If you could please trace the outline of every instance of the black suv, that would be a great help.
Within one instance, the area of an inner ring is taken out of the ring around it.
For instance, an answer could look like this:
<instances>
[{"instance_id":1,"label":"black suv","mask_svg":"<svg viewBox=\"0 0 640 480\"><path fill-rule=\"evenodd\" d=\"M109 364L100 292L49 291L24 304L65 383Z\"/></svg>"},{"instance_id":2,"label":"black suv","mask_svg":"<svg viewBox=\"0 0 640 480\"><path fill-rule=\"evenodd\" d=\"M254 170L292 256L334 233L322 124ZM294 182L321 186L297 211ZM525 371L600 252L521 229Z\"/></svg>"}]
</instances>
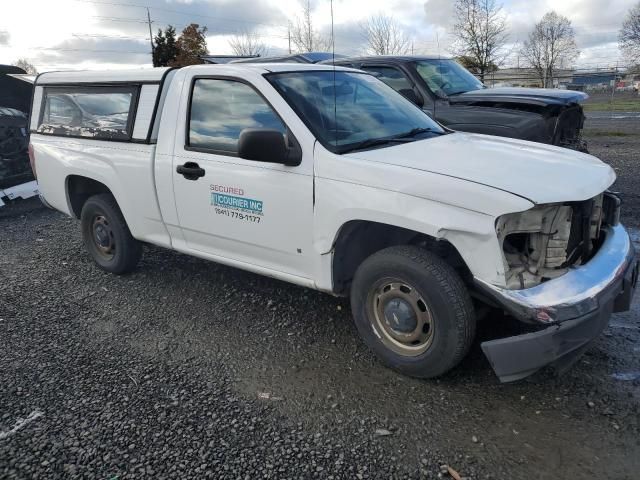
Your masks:
<instances>
[{"instance_id":1,"label":"black suv","mask_svg":"<svg viewBox=\"0 0 640 480\"><path fill-rule=\"evenodd\" d=\"M452 59L429 56L373 56L369 57L343 58L334 60L336 65L353 67L371 73L413 102L442 124L454 130L502 136L550 144L586 151L586 146L580 137L585 118L580 102L588 97L582 92L554 89L528 88L487 88L472 74ZM331 59L320 63L331 64Z\"/></svg>"}]
</instances>

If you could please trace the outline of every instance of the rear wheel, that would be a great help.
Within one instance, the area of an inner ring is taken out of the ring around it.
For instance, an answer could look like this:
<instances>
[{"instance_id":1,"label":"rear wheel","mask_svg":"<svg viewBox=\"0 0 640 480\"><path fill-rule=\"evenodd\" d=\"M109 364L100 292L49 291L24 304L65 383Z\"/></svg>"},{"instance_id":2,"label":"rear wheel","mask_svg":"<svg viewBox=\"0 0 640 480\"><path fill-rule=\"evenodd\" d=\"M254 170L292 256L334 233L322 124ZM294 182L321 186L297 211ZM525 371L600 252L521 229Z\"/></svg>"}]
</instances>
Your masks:
<instances>
[{"instance_id":1,"label":"rear wheel","mask_svg":"<svg viewBox=\"0 0 640 480\"><path fill-rule=\"evenodd\" d=\"M106 271L117 274L122 274L132 271L140 260L142 253L142 248L140 243L132 237L125 220L112 194L100 194L89 198L84 205L81 214L81 225L84 242L87 249L98 266Z\"/></svg>"},{"instance_id":2,"label":"rear wheel","mask_svg":"<svg viewBox=\"0 0 640 480\"><path fill-rule=\"evenodd\" d=\"M384 364L407 375L425 378L441 375L457 365L466 354L475 336L475 316L471 299L464 284L454 269L437 256L423 249L409 246L387 248L373 255L364 261L357 271L351 289L351 305L357 328L365 343L374 351Z\"/></svg>"}]
</instances>

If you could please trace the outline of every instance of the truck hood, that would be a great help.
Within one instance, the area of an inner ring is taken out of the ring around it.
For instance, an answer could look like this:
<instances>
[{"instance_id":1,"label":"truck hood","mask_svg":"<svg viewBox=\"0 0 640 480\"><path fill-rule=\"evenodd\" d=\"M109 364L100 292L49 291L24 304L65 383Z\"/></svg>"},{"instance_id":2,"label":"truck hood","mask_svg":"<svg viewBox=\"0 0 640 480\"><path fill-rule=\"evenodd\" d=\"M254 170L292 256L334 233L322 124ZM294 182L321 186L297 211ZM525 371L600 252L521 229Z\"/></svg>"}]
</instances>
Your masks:
<instances>
[{"instance_id":1,"label":"truck hood","mask_svg":"<svg viewBox=\"0 0 640 480\"><path fill-rule=\"evenodd\" d=\"M506 87L500 88L490 88L471 91L449 97L450 104L476 102L496 102L519 103L544 106L549 105L567 105L575 103L579 103L588 98L588 95L582 92L568 90Z\"/></svg>"},{"instance_id":2,"label":"truck hood","mask_svg":"<svg viewBox=\"0 0 640 480\"><path fill-rule=\"evenodd\" d=\"M366 161L383 163L447 176L484 185L525 198L536 204L587 200L603 192L614 182L616 177L613 169L593 156L564 148L501 137L458 132L438 137L371 150L350 153L345 156Z\"/></svg>"}]
</instances>

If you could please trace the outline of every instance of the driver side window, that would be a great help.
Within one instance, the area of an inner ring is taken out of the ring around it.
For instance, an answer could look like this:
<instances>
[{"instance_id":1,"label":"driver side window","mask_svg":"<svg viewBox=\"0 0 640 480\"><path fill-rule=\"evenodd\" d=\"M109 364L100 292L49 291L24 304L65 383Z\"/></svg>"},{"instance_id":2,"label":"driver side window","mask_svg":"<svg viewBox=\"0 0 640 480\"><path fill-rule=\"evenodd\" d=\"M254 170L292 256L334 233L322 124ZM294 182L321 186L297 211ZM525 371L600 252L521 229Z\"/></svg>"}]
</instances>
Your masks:
<instances>
[{"instance_id":1,"label":"driver side window","mask_svg":"<svg viewBox=\"0 0 640 480\"><path fill-rule=\"evenodd\" d=\"M412 84L404 74L399 70L397 68L384 66L363 66L361 69L365 71L370 72L380 80L395 90L399 92L403 90L412 90Z\"/></svg>"},{"instance_id":2,"label":"driver side window","mask_svg":"<svg viewBox=\"0 0 640 480\"><path fill-rule=\"evenodd\" d=\"M286 127L267 102L250 86L245 83L235 80L206 78L196 80L193 87L189 119L187 146L197 150L230 155L237 155L239 138L242 131L247 128L261 128L279 130L282 134L286 134Z\"/></svg>"}]
</instances>

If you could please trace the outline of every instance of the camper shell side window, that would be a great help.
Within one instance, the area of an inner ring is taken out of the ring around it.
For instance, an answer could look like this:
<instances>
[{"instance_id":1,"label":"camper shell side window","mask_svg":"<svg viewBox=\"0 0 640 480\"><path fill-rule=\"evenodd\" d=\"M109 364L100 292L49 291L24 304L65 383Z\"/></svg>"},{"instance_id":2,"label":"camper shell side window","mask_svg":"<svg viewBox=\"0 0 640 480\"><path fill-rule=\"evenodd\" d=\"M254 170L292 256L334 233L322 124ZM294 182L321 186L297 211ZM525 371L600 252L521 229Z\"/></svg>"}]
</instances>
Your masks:
<instances>
[{"instance_id":1,"label":"camper shell side window","mask_svg":"<svg viewBox=\"0 0 640 480\"><path fill-rule=\"evenodd\" d=\"M141 86L81 86L44 86L40 116L36 133L59 136L88 138L92 138L101 140L130 141L133 133L135 116Z\"/></svg>"}]
</instances>

